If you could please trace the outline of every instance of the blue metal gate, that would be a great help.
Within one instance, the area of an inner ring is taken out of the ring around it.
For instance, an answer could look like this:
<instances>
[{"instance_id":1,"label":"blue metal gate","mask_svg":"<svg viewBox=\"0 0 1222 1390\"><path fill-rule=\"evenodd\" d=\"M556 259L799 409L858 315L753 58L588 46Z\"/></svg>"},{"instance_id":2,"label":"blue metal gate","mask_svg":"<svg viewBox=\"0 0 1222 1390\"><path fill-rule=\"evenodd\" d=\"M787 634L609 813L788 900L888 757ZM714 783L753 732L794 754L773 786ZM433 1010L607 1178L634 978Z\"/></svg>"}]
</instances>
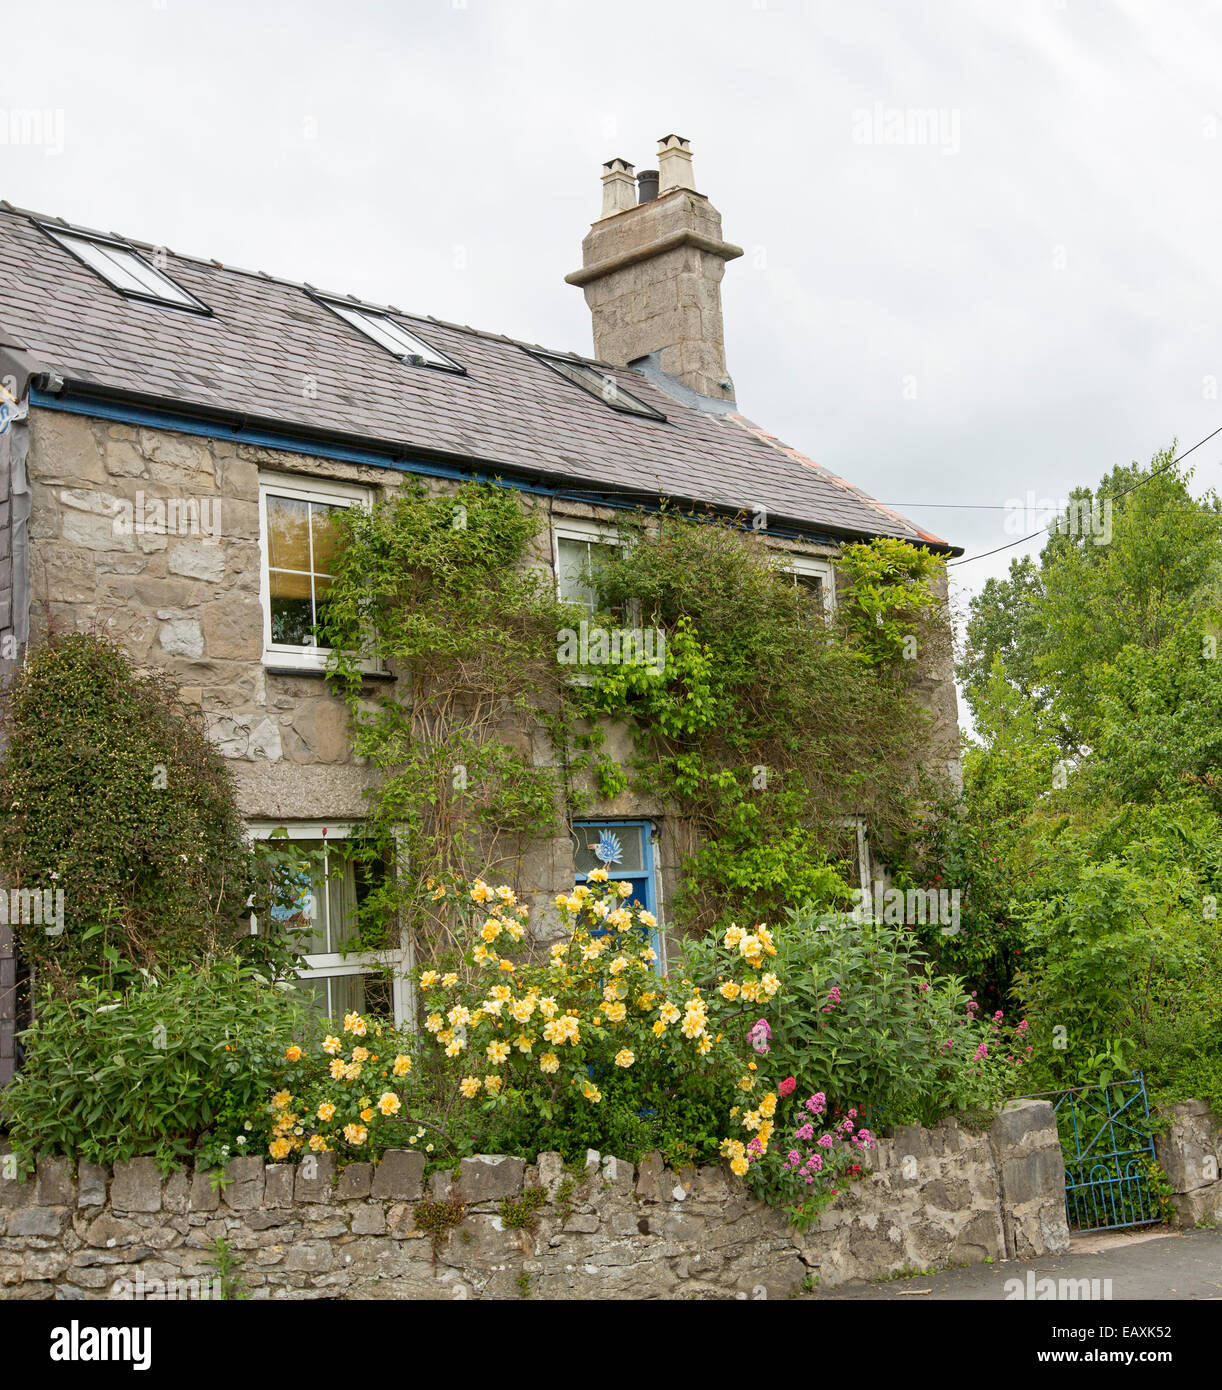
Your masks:
<instances>
[{"instance_id":1,"label":"blue metal gate","mask_svg":"<svg viewBox=\"0 0 1222 1390\"><path fill-rule=\"evenodd\" d=\"M1143 1074L1135 1071L1128 1079L1045 1094L1053 1098L1065 1166L1067 1219L1071 1230L1088 1231L1136 1226L1162 1221L1159 1205L1149 1186L1150 1173L1155 1169L1155 1149L1148 1122L1149 1109Z\"/></svg>"}]
</instances>

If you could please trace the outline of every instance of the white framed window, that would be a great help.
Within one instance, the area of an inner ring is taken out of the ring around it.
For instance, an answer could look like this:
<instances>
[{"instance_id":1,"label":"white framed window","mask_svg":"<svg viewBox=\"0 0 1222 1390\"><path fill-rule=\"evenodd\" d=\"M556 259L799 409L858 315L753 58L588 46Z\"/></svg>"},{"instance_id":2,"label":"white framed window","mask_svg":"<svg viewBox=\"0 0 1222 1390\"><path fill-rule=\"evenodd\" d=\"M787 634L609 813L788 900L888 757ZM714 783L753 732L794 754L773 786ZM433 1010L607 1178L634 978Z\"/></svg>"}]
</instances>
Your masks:
<instances>
[{"instance_id":1,"label":"white framed window","mask_svg":"<svg viewBox=\"0 0 1222 1390\"><path fill-rule=\"evenodd\" d=\"M830 560L791 554L786 557L788 570L795 585L806 589L820 598L827 616L831 617L835 610L835 584L834 569Z\"/></svg>"},{"instance_id":2,"label":"white framed window","mask_svg":"<svg viewBox=\"0 0 1222 1390\"><path fill-rule=\"evenodd\" d=\"M598 595L592 581L592 573L600 558L610 557L621 553L624 547L613 525L579 519L563 519L553 523L553 550L558 598L583 607L591 620L600 610Z\"/></svg>"},{"instance_id":3,"label":"white framed window","mask_svg":"<svg viewBox=\"0 0 1222 1390\"><path fill-rule=\"evenodd\" d=\"M337 511L354 506L369 506L373 497L370 488L328 480L266 473L260 475L261 592L264 627L263 660L266 666L287 669L325 670L329 649L317 644L316 631L331 581L336 550L336 536L331 520ZM377 662L371 658L362 669L378 670Z\"/></svg>"},{"instance_id":4,"label":"white framed window","mask_svg":"<svg viewBox=\"0 0 1222 1390\"><path fill-rule=\"evenodd\" d=\"M349 949L356 937L352 914L372 885L372 871L329 847L352 834L352 824L311 821L281 823L259 821L248 824L247 833L253 839L287 841L305 851L321 851L321 858L302 860L298 903L285 911L283 924L300 933L304 954L298 968L297 988L310 994L320 1016L336 1020L353 1011L383 1017L404 1030L415 1027L414 1000L410 977L415 957L408 932L398 948L359 952ZM252 933L259 928L252 918Z\"/></svg>"}]
</instances>

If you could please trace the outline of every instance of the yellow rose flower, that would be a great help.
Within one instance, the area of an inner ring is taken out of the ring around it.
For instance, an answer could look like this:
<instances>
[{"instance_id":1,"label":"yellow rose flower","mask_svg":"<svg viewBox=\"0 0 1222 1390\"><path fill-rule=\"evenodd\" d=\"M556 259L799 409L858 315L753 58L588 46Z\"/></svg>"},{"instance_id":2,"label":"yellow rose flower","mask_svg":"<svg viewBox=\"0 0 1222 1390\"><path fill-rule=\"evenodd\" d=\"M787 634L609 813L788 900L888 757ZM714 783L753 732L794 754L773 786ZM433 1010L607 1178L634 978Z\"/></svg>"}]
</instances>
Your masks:
<instances>
[{"instance_id":1,"label":"yellow rose flower","mask_svg":"<svg viewBox=\"0 0 1222 1390\"><path fill-rule=\"evenodd\" d=\"M427 1018L424 1025L427 1031L436 1034L442 1029L444 1021L440 1013L431 1013Z\"/></svg>"},{"instance_id":2,"label":"yellow rose flower","mask_svg":"<svg viewBox=\"0 0 1222 1390\"><path fill-rule=\"evenodd\" d=\"M327 1036L322 1045L322 1051L327 1054L333 1056L337 1056L342 1050L343 1045L340 1039L333 1036Z\"/></svg>"},{"instance_id":3,"label":"yellow rose flower","mask_svg":"<svg viewBox=\"0 0 1222 1390\"><path fill-rule=\"evenodd\" d=\"M319 1104L316 1111L317 1118L323 1123L327 1123L333 1118L336 1111L336 1107L332 1102L324 1101Z\"/></svg>"},{"instance_id":4,"label":"yellow rose flower","mask_svg":"<svg viewBox=\"0 0 1222 1390\"><path fill-rule=\"evenodd\" d=\"M725 1000L732 1002L737 999L740 992L740 987L736 981L728 980L723 983L718 987L718 991Z\"/></svg>"},{"instance_id":5,"label":"yellow rose flower","mask_svg":"<svg viewBox=\"0 0 1222 1390\"><path fill-rule=\"evenodd\" d=\"M486 1090L494 1094L499 1093L503 1085L503 1078L496 1074L489 1074L484 1077L484 1085Z\"/></svg>"},{"instance_id":6,"label":"yellow rose flower","mask_svg":"<svg viewBox=\"0 0 1222 1390\"><path fill-rule=\"evenodd\" d=\"M358 1079L362 1072L362 1064L359 1062L352 1062L347 1065L344 1070L344 1078L350 1081Z\"/></svg>"},{"instance_id":7,"label":"yellow rose flower","mask_svg":"<svg viewBox=\"0 0 1222 1390\"><path fill-rule=\"evenodd\" d=\"M616 1055L614 1060L616 1065L625 1068L629 1068L634 1064L635 1058L634 1053L629 1049L624 1049L620 1050Z\"/></svg>"},{"instance_id":8,"label":"yellow rose flower","mask_svg":"<svg viewBox=\"0 0 1222 1390\"><path fill-rule=\"evenodd\" d=\"M355 1047L352 1053L352 1060L356 1062L363 1062L369 1059L370 1055L369 1050L363 1047Z\"/></svg>"},{"instance_id":9,"label":"yellow rose flower","mask_svg":"<svg viewBox=\"0 0 1222 1390\"><path fill-rule=\"evenodd\" d=\"M486 1056L495 1064L501 1064L508 1058L510 1051L510 1044L499 1041L493 1041L487 1045Z\"/></svg>"},{"instance_id":10,"label":"yellow rose flower","mask_svg":"<svg viewBox=\"0 0 1222 1390\"><path fill-rule=\"evenodd\" d=\"M279 1161L287 1157L292 1150L292 1147L288 1140L283 1138L276 1138L271 1141L269 1145L269 1152L272 1160Z\"/></svg>"},{"instance_id":11,"label":"yellow rose flower","mask_svg":"<svg viewBox=\"0 0 1222 1390\"><path fill-rule=\"evenodd\" d=\"M350 1012L344 1016L343 1027L345 1031L350 1032L359 1037L365 1036L367 1029L367 1025L364 1019L357 1012Z\"/></svg>"},{"instance_id":12,"label":"yellow rose flower","mask_svg":"<svg viewBox=\"0 0 1222 1390\"><path fill-rule=\"evenodd\" d=\"M310 1138L308 1146L313 1152L328 1152L329 1148L324 1137L316 1133Z\"/></svg>"},{"instance_id":13,"label":"yellow rose flower","mask_svg":"<svg viewBox=\"0 0 1222 1390\"><path fill-rule=\"evenodd\" d=\"M303 1052L300 1046L294 1044L286 1048L285 1053L286 1059L295 1062L300 1060L303 1055Z\"/></svg>"},{"instance_id":14,"label":"yellow rose flower","mask_svg":"<svg viewBox=\"0 0 1222 1390\"><path fill-rule=\"evenodd\" d=\"M376 1111L371 1107L367 1107L360 1112L360 1118L367 1123L373 1120Z\"/></svg>"},{"instance_id":15,"label":"yellow rose flower","mask_svg":"<svg viewBox=\"0 0 1222 1390\"><path fill-rule=\"evenodd\" d=\"M329 1070L331 1077L336 1080L343 1079L347 1070L347 1064L340 1058L336 1058L330 1063Z\"/></svg>"},{"instance_id":16,"label":"yellow rose flower","mask_svg":"<svg viewBox=\"0 0 1222 1390\"><path fill-rule=\"evenodd\" d=\"M618 974L629 968L631 963L626 957L620 956L611 962L610 968L610 972L613 976Z\"/></svg>"},{"instance_id":17,"label":"yellow rose flower","mask_svg":"<svg viewBox=\"0 0 1222 1390\"><path fill-rule=\"evenodd\" d=\"M458 983L458 975L452 971L443 976L442 981L442 986L446 988L452 988Z\"/></svg>"},{"instance_id":18,"label":"yellow rose flower","mask_svg":"<svg viewBox=\"0 0 1222 1390\"><path fill-rule=\"evenodd\" d=\"M477 903L483 903L488 901L492 895L492 891L486 883L478 878L470 891L470 896L473 901Z\"/></svg>"},{"instance_id":19,"label":"yellow rose flower","mask_svg":"<svg viewBox=\"0 0 1222 1390\"><path fill-rule=\"evenodd\" d=\"M400 1054L395 1057L392 1070L395 1076L403 1076L410 1072L412 1067L412 1061L409 1055Z\"/></svg>"},{"instance_id":20,"label":"yellow rose flower","mask_svg":"<svg viewBox=\"0 0 1222 1390\"><path fill-rule=\"evenodd\" d=\"M461 1092L466 1098L471 1099L477 1095L481 1087L481 1083L479 1079L473 1076L465 1076L462 1081L459 1088Z\"/></svg>"},{"instance_id":21,"label":"yellow rose flower","mask_svg":"<svg viewBox=\"0 0 1222 1390\"><path fill-rule=\"evenodd\" d=\"M607 882L609 876L606 869L601 867L593 869L587 876L588 881L592 882L603 883Z\"/></svg>"},{"instance_id":22,"label":"yellow rose flower","mask_svg":"<svg viewBox=\"0 0 1222 1390\"><path fill-rule=\"evenodd\" d=\"M378 1101L378 1108L384 1116L391 1116L397 1114L401 1108L400 1098L392 1092L383 1092Z\"/></svg>"},{"instance_id":23,"label":"yellow rose flower","mask_svg":"<svg viewBox=\"0 0 1222 1390\"><path fill-rule=\"evenodd\" d=\"M748 1162L745 1158L734 1158L731 1162L731 1168L734 1174L740 1178L744 1176L748 1170L749 1165Z\"/></svg>"},{"instance_id":24,"label":"yellow rose flower","mask_svg":"<svg viewBox=\"0 0 1222 1390\"><path fill-rule=\"evenodd\" d=\"M771 1092L763 1096L759 1104L759 1109L761 1114L766 1117L770 1117L774 1115L777 1103L777 1096Z\"/></svg>"},{"instance_id":25,"label":"yellow rose flower","mask_svg":"<svg viewBox=\"0 0 1222 1390\"><path fill-rule=\"evenodd\" d=\"M555 1073L559 1067L559 1059L555 1053L549 1051L541 1056L539 1060L540 1068L544 1073Z\"/></svg>"},{"instance_id":26,"label":"yellow rose flower","mask_svg":"<svg viewBox=\"0 0 1222 1390\"><path fill-rule=\"evenodd\" d=\"M353 1146L358 1146L364 1143L368 1136L368 1129L363 1125L351 1123L344 1126L343 1135L346 1141Z\"/></svg>"},{"instance_id":27,"label":"yellow rose flower","mask_svg":"<svg viewBox=\"0 0 1222 1390\"><path fill-rule=\"evenodd\" d=\"M623 1022L626 1017L627 1010L625 1005L619 1001L612 1003L607 1003L604 1008L605 1015L608 1021L615 1023Z\"/></svg>"},{"instance_id":28,"label":"yellow rose flower","mask_svg":"<svg viewBox=\"0 0 1222 1390\"><path fill-rule=\"evenodd\" d=\"M421 990L431 988L437 981L439 976L437 971L432 969L424 971L420 978L420 986Z\"/></svg>"},{"instance_id":29,"label":"yellow rose flower","mask_svg":"<svg viewBox=\"0 0 1222 1390\"><path fill-rule=\"evenodd\" d=\"M286 1090L281 1090L274 1094L272 1101L272 1106L276 1109L284 1109L291 1103L292 1097L290 1092Z\"/></svg>"}]
</instances>

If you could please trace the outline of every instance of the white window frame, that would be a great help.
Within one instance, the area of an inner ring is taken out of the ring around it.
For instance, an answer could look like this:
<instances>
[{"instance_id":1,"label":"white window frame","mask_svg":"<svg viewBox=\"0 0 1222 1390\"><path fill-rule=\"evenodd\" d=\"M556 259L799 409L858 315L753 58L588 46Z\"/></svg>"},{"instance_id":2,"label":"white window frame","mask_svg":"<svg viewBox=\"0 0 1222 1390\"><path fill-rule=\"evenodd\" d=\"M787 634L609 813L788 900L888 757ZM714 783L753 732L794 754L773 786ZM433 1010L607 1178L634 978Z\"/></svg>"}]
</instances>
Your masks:
<instances>
[{"instance_id":1,"label":"white window frame","mask_svg":"<svg viewBox=\"0 0 1222 1390\"><path fill-rule=\"evenodd\" d=\"M787 557L787 570L794 578L795 585L799 575L819 578L821 582L821 589L826 617L830 617L834 614L836 606L835 575L834 565L831 560L827 559L789 553Z\"/></svg>"},{"instance_id":2,"label":"white window frame","mask_svg":"<svg viewBox=\"0 0 1222 1390\"><path fill-rule=\"evenodd\" d=\"M415 1031L415 996L411 979L415 964L414 945L409 932L403 932L400 947L368 952L333 952L302 956L297 972L301 979L323 979L368 973L371 967L392 967L392 1003L395 1026L404 1031ZM355 828L353 822L311 821L282 822L259 820L247 823L246 834L250 840L270 840L278 830L286 833L275 838L293 841L329 841L349 838ZM257 923L252 915L251 932L257 934Z\"/></svg>"},{"instance_id":3,"label":"white window frame","mask_svg":"<svg viewBox=\"0 0 1222 1390\"><path fill-rule=\"evenodd\" d=\"M260 575L260 593L263 621L263 665L270 669L325 671L332 649L305 645L273 644L271 638L270 553L268 530L267 497L274 496L332 506L372 506L373 491L370 487L328 479L261 471L259 477ZM380 662L374 657L359 663L361 671L376 672L381 670Z\"/></svg>"}]
</instances>

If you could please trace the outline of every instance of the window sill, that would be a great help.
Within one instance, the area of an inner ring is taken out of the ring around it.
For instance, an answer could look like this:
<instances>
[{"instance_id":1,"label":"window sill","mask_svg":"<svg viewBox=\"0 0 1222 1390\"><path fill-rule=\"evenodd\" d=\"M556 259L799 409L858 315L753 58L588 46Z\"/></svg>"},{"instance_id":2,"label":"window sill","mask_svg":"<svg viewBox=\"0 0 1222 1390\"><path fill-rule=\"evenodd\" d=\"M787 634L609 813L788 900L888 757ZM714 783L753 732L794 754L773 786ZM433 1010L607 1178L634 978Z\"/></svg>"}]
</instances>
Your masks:
<instances>
[{"instance_id":1,"label":"window sill","mask_svg":"<svg viewBox=\"0 0 1222 1390\"><path fill-rule=\"evenodd\" d=\"M310 677L325 680L328 672L322 667L300 667L289 664L272 663L264 660L263 664L266 674L296 677ZM364 682L393 682L398 678L386 671L367 671L360 673Z\"/></svg>"}]
</instances>

